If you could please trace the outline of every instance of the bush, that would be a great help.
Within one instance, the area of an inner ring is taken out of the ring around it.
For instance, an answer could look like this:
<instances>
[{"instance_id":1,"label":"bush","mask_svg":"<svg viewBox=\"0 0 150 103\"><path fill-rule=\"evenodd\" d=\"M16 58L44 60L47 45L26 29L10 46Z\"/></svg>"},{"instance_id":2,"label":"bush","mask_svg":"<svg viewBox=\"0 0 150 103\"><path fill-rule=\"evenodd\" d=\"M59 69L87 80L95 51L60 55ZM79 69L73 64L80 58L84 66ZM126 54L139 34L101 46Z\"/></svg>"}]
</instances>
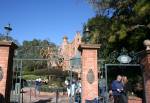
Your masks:
<instances>
[{"instance_id":1,"label":"bush","mask_svg":"<svg viewBox=\"0 0 150 103\"><path fill-rule=\"evenodd\" d=\"M50 87L47 85L42 85L41 90L41 91L46 92L58 92L56 91L61 92L66 92L66 88L64 87Z\"/></svg>"},{"instance_id":2,"label":"bush","mask_svg":"<svg viewBox=\"0 0 150 103\"><path fill-rule=\"evenodd\" d=\"M38 78L42 78L40 76L32 75L23 75L23 79L28 80L36 80Z\"/></svg>"},{"instance_id":3,"label":"bush","mask_svg":"<svg viewBox=\"0 0 150 103\"><path fill-rule=\"evenodd\" d=\"M34 72L32 71L23 71L23 75L34 75Z\"/></svg>"}]
</instances>

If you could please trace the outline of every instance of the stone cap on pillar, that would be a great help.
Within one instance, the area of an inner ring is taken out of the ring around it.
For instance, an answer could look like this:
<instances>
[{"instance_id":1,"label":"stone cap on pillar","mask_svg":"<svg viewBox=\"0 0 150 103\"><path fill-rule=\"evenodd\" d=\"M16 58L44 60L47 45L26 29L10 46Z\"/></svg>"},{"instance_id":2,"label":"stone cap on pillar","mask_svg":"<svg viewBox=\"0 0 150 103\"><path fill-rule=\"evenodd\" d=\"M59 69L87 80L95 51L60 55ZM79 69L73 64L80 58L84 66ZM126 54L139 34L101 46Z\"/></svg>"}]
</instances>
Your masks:
<instances>
[{"instance_id":1,"label":"stone cap on pillar","mask_svg":"<svg viewBox=\"0 0 150 103\"><path fill-rule=\"evenodd\" d=\"M80 44L78 48L79 51L82 51L82 49L100 49L101 44Z\"/></svg>"},{"instance_id":2,"label":"stone cap on pillar","mask_svg":"<svg viewBox=\"0 0 150 103\"><path fill-rule=\"evenodd\" d=\"M11 47L13 49L17 49L18 47L14 42L8 41L0 41L0 48L1 46L6 47Z\"/></svg>"}]
</instances>

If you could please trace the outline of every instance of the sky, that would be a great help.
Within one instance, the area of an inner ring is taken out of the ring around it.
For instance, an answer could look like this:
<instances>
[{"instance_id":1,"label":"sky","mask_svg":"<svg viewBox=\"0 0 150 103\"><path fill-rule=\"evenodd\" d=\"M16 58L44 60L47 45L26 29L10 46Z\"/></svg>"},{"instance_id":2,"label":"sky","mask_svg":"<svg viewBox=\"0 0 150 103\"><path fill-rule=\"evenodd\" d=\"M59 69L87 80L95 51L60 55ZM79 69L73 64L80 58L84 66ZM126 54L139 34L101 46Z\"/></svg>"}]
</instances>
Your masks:
<instances>
[{"instance_id":1,"label":"sky","mask_svg":"<svg viewBox=\"0 0 150 103\"><path fill-rule=\"evenodd\" d=\"M34 38L42 40L47 39L51 41L58 45L61 44L64 35L68 36L70 42L74 37L76 32L79 31L82 33L82 29L84 24L88 21L88 19L96 15L93 9L87 2L87 0L0 0L0 8L1 6L0 13L0 33L5 33L4 28L8 23L10 23L13 30L10 34L13 38L17 40L21 43L25 40L33 40Z\"/></svg>"}]
</instances>

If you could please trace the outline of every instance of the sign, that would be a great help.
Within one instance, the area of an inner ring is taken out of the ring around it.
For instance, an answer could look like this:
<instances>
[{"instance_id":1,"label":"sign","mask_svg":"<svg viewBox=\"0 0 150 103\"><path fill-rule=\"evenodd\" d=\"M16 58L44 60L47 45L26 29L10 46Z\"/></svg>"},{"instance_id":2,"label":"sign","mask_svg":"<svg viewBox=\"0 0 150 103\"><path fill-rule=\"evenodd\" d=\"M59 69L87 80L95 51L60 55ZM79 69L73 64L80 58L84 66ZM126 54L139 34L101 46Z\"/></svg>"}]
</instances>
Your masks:
<instances>
[{"instance_id":1,"label":"sign","mask_svg":"<svg viewBox=\"0 0 150 103\"><path fill-rule=\"evenodd\" d=\"M87 80L89 84L92 84L95 80L95 78L94 73L92 69L89 69L87 76Z\"/></svg>"},{"instance_id":2,"label":"sign","mask_svg":"<svg viewBox=\"0 0 150 103\"><path fill-rule=\"evenodd\" d=\"M116 59L121 63L126 64L131 62L131 57L127 55L121 55Z\"/></svg>"}]
</instances>

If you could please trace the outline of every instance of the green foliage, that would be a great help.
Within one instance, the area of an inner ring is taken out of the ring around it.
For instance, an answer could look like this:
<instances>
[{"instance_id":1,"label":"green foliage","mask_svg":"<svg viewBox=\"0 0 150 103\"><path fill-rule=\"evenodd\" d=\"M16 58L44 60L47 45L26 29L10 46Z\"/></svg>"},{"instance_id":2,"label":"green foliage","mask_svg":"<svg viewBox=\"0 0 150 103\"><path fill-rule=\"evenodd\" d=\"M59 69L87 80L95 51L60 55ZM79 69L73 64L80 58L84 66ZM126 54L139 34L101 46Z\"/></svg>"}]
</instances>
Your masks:
<instances>
[{"instance_id":1,"label":"green foliage","mask_svg":"<svg viewBox=\"0 0 150 103\"><path fill-rule=\"evenodd\" d=\"M6 40L11 41L18 45L20 45L18 41L12 37L10 36L6 36L0 33L0 41L5 41Z\"/></svg>"},{"instance_id":2,"label":"green foliage","mask_svg":"<svg viewBox=\"0 0 150 103\"><path fill-rule=\"evenodd\" d=\"M101 16L99 15L107 15L108 13L107 14L108 10L108 9L111 4L111 2L115 1L113 0L87 0L92 6L95 11L97 14L97 15Z\"/></svg>"},{"instance_id":3,"label":"green foliage","mask_svg":"<svg viewBox=\"0 0 150 103\"><path fill-rule=\"evenodd\" d=\"M35 73L33 72L32 72L27 69L26 69L21 73L24 75L31 75Z\"/></svg>"},{"instance_id":4,"label":"green foliage","mask_svg":"<svg viewBox=\"0 0 150 103\"><path fill-rule=\"evenodd\" d=\"M16 54L16 58L23 59L31 59L31 60L28 60L23 61L23 69L24 71L29 73L39 69L43 69L47 68L48 61L46 60L32 60L32 59L46 59L41 55L41 51L44 50L45 50L49 47L54 48L56 48L56 45L55 44L50 42L46 40L39 40L35 39L31 41L23 41L23 44L17 49Z\"/></svg>"},{"instance_id":5,"label":"green foliage","mask_svg":"<svg viewBox=\"0 0 150 103\"><path fill-rule=\"evenodd\" d=\"M17 51L17 56L16 54L17 58L27 58L31 59L32 57L32 59L37 58L35 59L39 58L42 58L42 55L40 53L42 48L45 48L49 46L53 48L57 47L56 46L55 44L46 40L40 40L34 39L31 41L23 41L23 45L21 45Z\"/></svg>"},{"instance_id":6,"label":"green foliage","mask_svg":"<svg viewBox=\"0 0 150 103\"><path fill-rule=\"evenodd\" d=\"M67 71L63 71L62 69L54 68L50 68L48 69L42 69L34 71L34 74L38 76L47 76L45 75L49 76L47 75L53 75L57 77L59 77L63 79L64 78L66 77L69 76L69 72ZM73 75L77 75L74 73L73 71ZM62 78L62 77L63 77L63 78Z\"/></svg>"},{"instance_id":7,"label":"green foliage","mask_svg":"<svg viewBox=\"0 0 150 103\"><path fill-rule=\"evenodd\" d=\"M127 35L126 31L127 29L123 23L121 26L121 28L119 32L119 40L123 40Z\"/></svg>"},{"instance_id":8,"label":"green foliage","mask_svg":"<svg viewBox=\"0 0 150 103\"><path fill-rule=\"evenodd\" d=\"M41 75L39 76L46 75L51 75L62 76L62 72L64 72L60 69L54 68L49 69L51 68L47 69L45 69L35 70L34 73L36 75Z\"/></svg>"},{"instance_id":9,"label":"green foliage","mask_svg":"<svg viewBox=\"0 0 150 103\"><path fill-rule=\"evenodd\" d=\"M134 8L135 12L139 15L137 16L144 16L148 14L150 14L149 12L150 10L150 1L146 0L140 0L142 1L138 1L140 2L136 4Z\"/></svg>"},{"instance_id":10,"label":"green foliage","mask_svg":"<svg viewBox=\"0 0 150 103\"><path fill-rule=\"evenodd\" d=\"M104 57L106 56L108 51L104 48L108 48L108 45L106 45L108 40L110 27L111 23L111 22L110 18L105 17L101 16L97 16L95 17L94 17L90 19L89 20L87 23L88 24L84 27L84 31L87 25L88 29L89 27L90 33L86 34L87 33L83 33L83 37L82 40L90 43L100 43L101 45L101 50L99 51L103 51L99 53L104 53L99 55L99 56ZM86 39L88 34L88 40L90 41L86 41Z\"/></svg>"},{"instance_id":11,"label":"green foliage","mask_svg":"<svg viewBox=\"0 0 150 103\"><path fill-rule=\"evenodd\" d=\"M40 40L34 39L31 41L24 41L22 45L20 46L16 52L16 58L23 59L22 65L23 67L23 75L30 75L32 76L28 76L30 77L25 76L26 79L34 79L38 76L50 75L55 75L59 76L63 75L63 71L59 70L61 69L61 66L59 66L60 59L58 53L58 48L54 43L50 42L47 40ZM55 68L51 65L55 63L56 64ZM33 74L38 75L36 76L33 75Z\"/></svg>"},{"instance_id":12,"label":"green foliage","mask_svg":"<svg viewBox=\"0 0 150 103\"><path fill-rule=\"evenodd\" d=\"M23 79L28 80L36 80L38 78L42 78L40 76L32 75L23 75Z\"/></svg>"},{"instance_id":13,"label":"green foliage","mask_svg":"<svg viewBox=\"0 0 150 103\"><path fill-rule=\"evenodd\" d=\"M89 42L92 43L101 43L102 47L101 48L100 55L101 55L105 56L102 58L107 58L109 53L113 51L114 50L118 50L118 51L124 47L130 51L133 50L136 52L137 52L144 49L143 43L144 39L150 39L149 32L150 34L150 1L148 0L87 0L90 1L94 1L89 3L93 6L93 7L98 9L101 10L103 9L102 5L107 4L109 5L105 5L105 7L104 12L109 11L109 15L105 15L105 13L100 15L99 14L95 17L92 18L88 20L87 25L87 27L91 27L90 30L89 37L90 35ZM86 36L84 36L85 34L83 36L84 39L82 40L86 40ZM82 29L85 30L85 29L86 28Z\"/></svg>"},{"instance_id":14,"label":"green foliage","mask_svg":"<svg viewBox=\"0 0 150 103\"><path fill-rule=\"evenodd\" d=\"M42 85L41 90L41 91L46 92L58 92L56 91L61 92L66 92L66 88L64 87L50 87L47 85Z\"/></svg>"},{"instance_id":15,"label":"green foliage","mask_svg":"<svg viewBox=\"0 0 150 103\"><path fill-rule=\"evenodd\" d=\"M112 43L115 42L116 38L115 40L116 36L115 35L111 35L109 38L108 42Z\"/></svg>"}]
</instances>

